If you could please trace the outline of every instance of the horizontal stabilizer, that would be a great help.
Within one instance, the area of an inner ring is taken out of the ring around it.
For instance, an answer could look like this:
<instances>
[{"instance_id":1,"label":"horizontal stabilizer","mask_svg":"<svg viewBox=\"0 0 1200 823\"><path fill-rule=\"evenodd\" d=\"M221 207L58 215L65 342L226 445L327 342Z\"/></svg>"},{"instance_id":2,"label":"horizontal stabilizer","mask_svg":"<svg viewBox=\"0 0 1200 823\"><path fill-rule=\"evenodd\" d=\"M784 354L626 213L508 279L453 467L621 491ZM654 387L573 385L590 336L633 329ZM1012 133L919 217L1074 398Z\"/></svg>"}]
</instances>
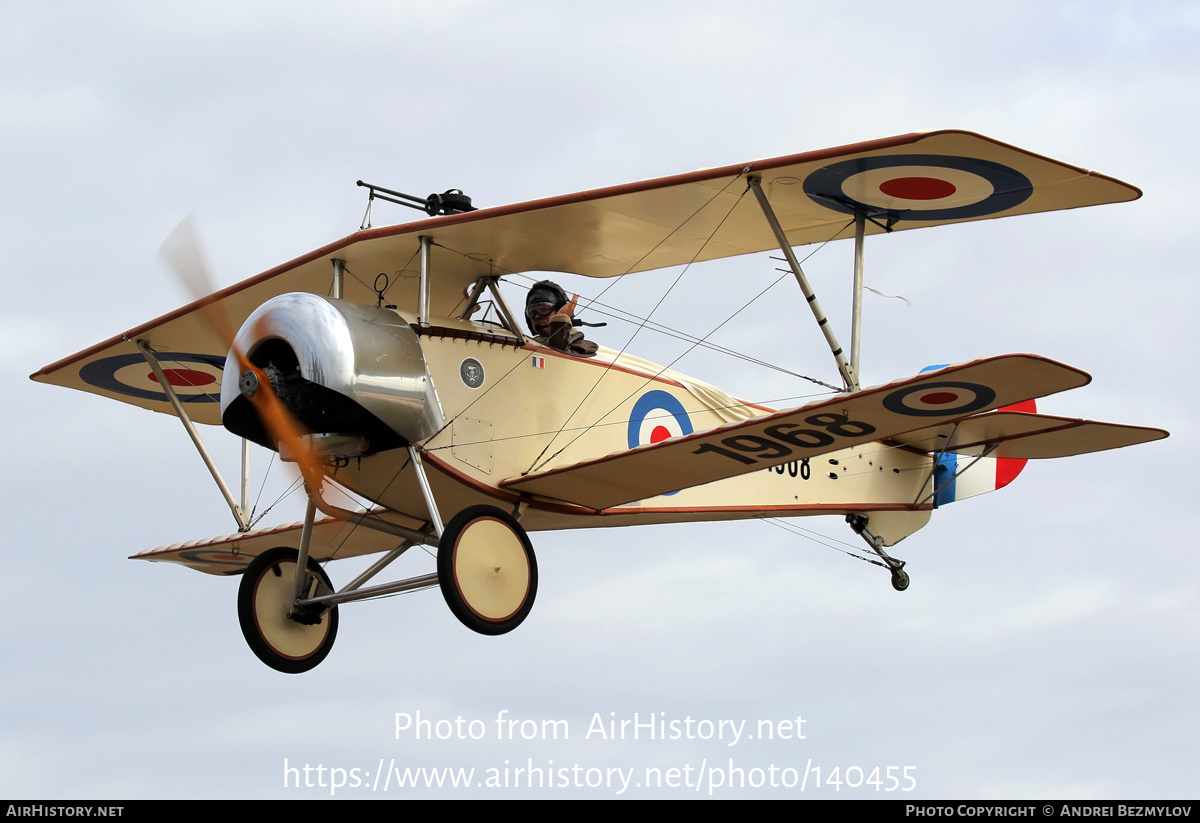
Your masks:
<instances>
[{"instance_id":1,"label":"horizontal stabilizer","mask_svg":"<svg viewBox=\"0 0 1200 823\"><path fill-rule=\"evenodd\" d=\"M1035 355L1006 355L958 365L854 393L664 441L601 458L502 481L502 486L599 510L898 435L1088 384L1090 376L1079 370Z\"/></svg>"},{"instance_id":2,"label":"horizontal stabilizer","mask_svg":"<svg viewBox=\"0 0 1200 823\"><path fill-rule=\"evenodd\" d=\"M953 423L947 423L892 437L899 443L933 453L947 452L975 456L987 453L990 457L1017 459L1037 459L1065 457L1135 445L1165 438L1169 432L1158 429L1011 411L1001 411L978 415Z\"/></svg>"}]
</instances>

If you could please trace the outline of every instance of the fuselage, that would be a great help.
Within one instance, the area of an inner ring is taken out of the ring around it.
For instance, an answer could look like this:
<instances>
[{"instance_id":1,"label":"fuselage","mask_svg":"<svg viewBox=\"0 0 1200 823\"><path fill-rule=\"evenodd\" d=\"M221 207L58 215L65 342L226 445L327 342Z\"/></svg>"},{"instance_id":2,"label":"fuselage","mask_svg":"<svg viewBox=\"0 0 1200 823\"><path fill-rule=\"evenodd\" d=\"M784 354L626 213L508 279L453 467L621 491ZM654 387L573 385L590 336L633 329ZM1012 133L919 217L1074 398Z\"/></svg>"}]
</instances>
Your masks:
<instances>
[{"instance_id":1,"label":"fuselage","mask_svg":"<svg viewBox=\"0 0 1200 823\"><path fill-rule=\"evenodd\" d=\"M915 512L923 525L929 504L916 505L931 472L930 456L883 443L873 443L601 510L515 493L501 487L502 480L624 451L634 447L768 413L774 410L735 399L716 388L641 360L602 348L594 358L575 357L517 337L501 327L436 317L429 327L419 328L414 317L396 311L415 331L444 423L423 445L423 458L440 511L453 513L478 502L523 510L522 526L533 530L859 512ZM349 462L335 474L336 482L394 511L422 521L428 514L405 450L394 449Z\"/></svg>"}]
</instances>

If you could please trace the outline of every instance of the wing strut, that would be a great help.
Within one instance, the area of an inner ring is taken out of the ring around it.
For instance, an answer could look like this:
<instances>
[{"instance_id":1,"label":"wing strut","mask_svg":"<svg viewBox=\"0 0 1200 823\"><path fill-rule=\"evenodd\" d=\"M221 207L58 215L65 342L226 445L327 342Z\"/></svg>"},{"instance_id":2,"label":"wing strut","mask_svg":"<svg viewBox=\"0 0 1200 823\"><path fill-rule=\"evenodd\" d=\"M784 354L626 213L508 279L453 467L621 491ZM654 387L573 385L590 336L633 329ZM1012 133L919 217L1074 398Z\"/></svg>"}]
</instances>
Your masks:
<instances>
[{"instance_id":1,"label":"wing strut","mask_svg":"<svg viewBox=\"0 0 1200 823\"><path fill-rule=\"evenodd\" d=\"M331 260L333 267L334 274L333 278L332 297L336 299L342 299L344 291L344 283L345 261L344 259L335 258Z\"/></svg>"},{"instance_id":2,"label":"wing strut","mask_svg":"<svg viewBox=\"0 0 1200 823\"><path fill-rule=\"evenodd\" d=\"M484 288L488 289L493 299L493 304L510 331L517 336L520 346L526 342L517 319L505 301L498 288L499 276L491 275L478 278L469 295L466 306L459 316L459 320L469 320L473 311L478 304Z\"/></svg>"},{"instance_id":3,"label":"wing strut","mask_svg":"<svg viewBox=\"0 0 1200 823\"><path fill-rule=\"evenodd\" d=\"M855 242L852 309L851 352L850 358L851 372L854 379L853 390L857 391L860 387L859 383L861 352L861 328L863 277L863 266L866 214L861 210L855 210Z\"/></svg>"},{"instance_id":4,"label":"wing strut","mask_svg":"<svg viewBox=\"0 0 1200 823\"><path fill-rule=\"evenodd\" d=\"M430 324L430 305L431 249L432 241L429 236L422 235L417 238L420 245L420 269L418 315L418 326L427 328Z\"/></svg>"},{"instance_id":5,"label":"wing strut","mask_svg":"<svg viewBox=\"0 0 1200 823\"><path fill-rule=\"evenodd\" d=\"M748 185L753 191L783 253L834 356L847 393L859 391L857 372L853 369L837 339L793 251L790 243L777 218L763 190L758 176L748 177Z\"/></svg>"},{"instance_id":6,"label":"wing strut","mask_svg":"<svg viewBox=\"0 0 1200 823\"><path fill-rule=\"evenodd\" d=\"M239 531L246 532L250 527L244 508L235 501L232 492L226 483L198 433L183 407L169 380L166 376L148 344L143 340L138 340L136 344L146 360L196 448L225 499L239 526ZM243 495L247 489L245 473L248 462L248 453L243 450Z\"/></svg>"}]
</instances>

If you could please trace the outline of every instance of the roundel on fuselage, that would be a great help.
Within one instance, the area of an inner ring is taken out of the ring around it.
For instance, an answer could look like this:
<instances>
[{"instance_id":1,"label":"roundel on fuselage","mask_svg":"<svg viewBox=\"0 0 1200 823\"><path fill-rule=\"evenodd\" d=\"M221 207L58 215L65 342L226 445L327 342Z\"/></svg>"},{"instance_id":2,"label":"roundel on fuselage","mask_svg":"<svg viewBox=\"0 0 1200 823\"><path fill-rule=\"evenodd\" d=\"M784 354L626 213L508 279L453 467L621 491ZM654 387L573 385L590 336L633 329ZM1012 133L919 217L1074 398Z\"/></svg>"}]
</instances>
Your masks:
<instances>
[{"instance_id":1,"label":"roundel on fuselage","mask_svg":"<svg viewBox=\"0 0 1200 823\"><path fill-rule=\"evenodd\" d=\"M679 400L668 392L661 390L651 390L642 395L635 404L631 412L628 427L628 447L633 448L659 442L672 437L691 434L694 430L688 414Z\"/></svg>"}]
</instances>

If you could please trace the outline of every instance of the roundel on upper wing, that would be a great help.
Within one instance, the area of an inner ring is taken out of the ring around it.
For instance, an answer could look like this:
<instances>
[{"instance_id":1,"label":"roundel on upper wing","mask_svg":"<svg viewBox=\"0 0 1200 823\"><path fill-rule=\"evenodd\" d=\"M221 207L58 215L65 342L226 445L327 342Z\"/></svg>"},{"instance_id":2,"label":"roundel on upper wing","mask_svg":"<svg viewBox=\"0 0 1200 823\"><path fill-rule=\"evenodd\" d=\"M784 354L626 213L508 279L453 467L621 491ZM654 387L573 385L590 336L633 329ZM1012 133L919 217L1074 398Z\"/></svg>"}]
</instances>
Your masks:
<instances>
[{"instance_id":1,"label":"roundel on upper wing","mask_svg":"<svg viewBox=\"0 0 1200 823\"><path fill-rule=\"evenodd\" d=\"M111 356L87 363L80 369L79 376L84 382L101 389L144 400L168 402L168 398L146 360L141 354L124 354ZM155 354L169 383L181 401L203 403L218 402L220 398L220 387L225 358L218 356L186 353L164 352Z\"/></svg>"},{"instance_id":2,"label":"roundel on upper wing","mask_svg":"<svg viewBox=\"0 0 1200 823\"><path fill-rule=\"evenodd\" d=\"M658 442L672 437L691 434L694 430L688 414L680 401L668 392L661 390L651 390L642 395L635 404L631 413L628 426L628 444L630 449Z\"/></svg>"},{"instance_id":3,"label":"roundel on upper wing","mask_svg":"<svg viewBox=\"0 0 1200 823\"><path fill-rule=\"evenodd\" d=\"M994 214L1019 205L1033 193L1032 183L1024 174L1001 164L976 158L942 155L880 155L841 161L817 170L804 179L804 190L811 199L828 208L850 214L865 210L868 215L916 221L961 220Z\"/></svg>"}]
</instances>

